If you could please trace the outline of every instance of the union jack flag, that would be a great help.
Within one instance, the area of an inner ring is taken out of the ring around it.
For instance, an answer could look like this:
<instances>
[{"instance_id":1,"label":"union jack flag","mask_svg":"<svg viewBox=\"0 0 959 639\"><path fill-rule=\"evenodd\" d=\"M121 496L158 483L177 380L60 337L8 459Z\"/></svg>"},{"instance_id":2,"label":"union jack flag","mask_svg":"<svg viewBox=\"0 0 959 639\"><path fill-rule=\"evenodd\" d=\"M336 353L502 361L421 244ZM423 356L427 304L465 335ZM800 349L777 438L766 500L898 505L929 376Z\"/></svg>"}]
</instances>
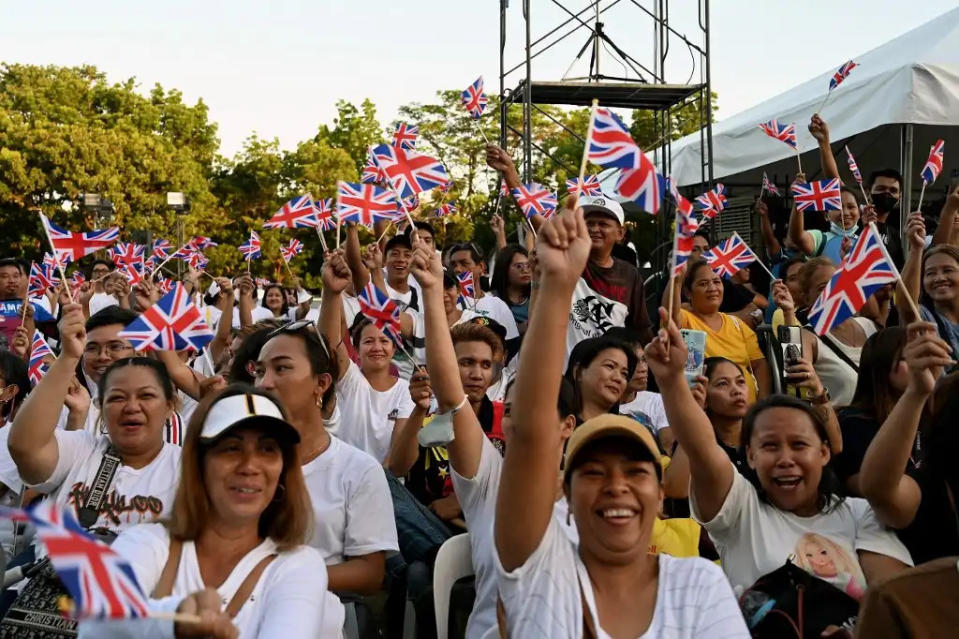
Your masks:
<instances>
[{"instance_id":1,"label":"union jack flag","mask_svg":"<svg viewBox=\"0 0 959 639\"><path fill-rule=\"evenodd\" d=\"M385 333L398 344L402 342L402 336L400 320L400 311L396 303L370 281L364 289L360 291L357 297L361 313L377 327Z\"/></svg>"},{"instance_id":2,"label":"union jack flag","mask_svg":"<svg viewBox=\"0 0 959 639\"><path fill-rule=\"evenodd\" d=\"M151 350L187 350L200 351L213 337L213 333L203 319L202 313L190 300L190 296L183 285L177 281L169 292L118 333L119 337L129 339L136 351Z\"/></svg>"},{"instance_id":3,"label":"union jack flag","mask_svg":"<svg viewBox=\"0 0 959 639\"><path fill-rule=\"evenodd\" d=\"M267 278L258 277L254 280L257 287L263 289L264 289L273 283Z\"/></svg>"},{"instance_id":4,"label":"union jack flag","mask_svg":"<svg viewBox=\"0 0 959 639\"><path fill-rule=\"evenodd\" d=\"M469 114L475 119L479 119L484 111L488 102L487 97L484 92L484 84L482 76L481 76L465 90L461 93L462 102Z\"/></svg>"},{"instance_id":5,"label":"union jack flag","mask_svg":"<svg viewBox=\"0 0 959 639\"><path fill-rule=\"evenodd\" d=\"M138 264L135 263L131 264L125 264L119 265L117 270L122 273L123 273L130 285L133 286L140 283L143 278L143 272L144 266L142 261Z\"/></svg>"},{"instance_id":6,"label":"union jack flag","mask_svg":"<svg viewBox=\"0 0 959 639\"><path fill-rule=\"evenodd\" d=\"M28 367L28 375L31 383L35 386L50 368L44 363L43 358L49 356L54 356L54 354L40 332L35 329L33 337Z\"/></svg>"},{"instance_id":7,"label":"union jack flag","mask_svg":"<svg viewBox=\"0 0 959 639\"><path fill-rule=\"evenodd\" d=\"M841 264L811 308L808 317L817 334L822 335L860 310L870 296L882 286L897 280L896 271L884 248L881 236L872 222L858 238L852 251Z\"/></svg>"},{"instance_id":8,"label":"union jack flag","mask_svg":"<svg viewBox=\"0 0 959 639\"><path fill-rule=\"evenodd\" d=\"M768 122L757 125L769 136L785 143L795 150L798 149L798 144L794 124L781 124L775 119Z\"/></svg>"},{"instance_id":9,"label":"union jack flag","mask_svg":"<svg viewBox=\"0 0 959 639\"><path fill-rule=\"evenodd\" d=\"M834 74L830 80L829 85L829 91L831 91L837 87L842 81L848 77L852 69L858 66L854 61L849 60L840 67Z\"/></svg>"},{"instance_id":10,"label":"union jack flag","mask_svg":"<svg viewBox=\"0 0 959 639\"><path fill-rule=\"evenodd\" d=\"M798 211L820 211L841 210L841 185L838 177L826 180L816 181L808 183L798 183L792 185L792 193L794 197L794 203Z\"/></svg>"},{"instance_id":11,"label":"union jack flag","mask_svg":"<svg viewBox=\"0 0 959 639\"><path fill-rule=\"evenodd\" d=\"M371 184L348 183L340 181L338 185L337 198L337 216L341 222L355 222L371 229L375 221L391 219L397 208L396 198L391 191Z\"/></svg>"},{"instance_id":12,"label":"union jack flag","mask_svg":"<svg viewBox=\"0 0 959 639\"><path fill-rule=\"evenodd\" d=\"M701 210L704 219L710 219L716 217L728 204L725 186L721 183L717 183L716 188L699 196L694 200L702 207Z\"/></svg>"},{"instance_id":13,"label":"union jack flag","mask_svg":"<svg viewBox=\"0 0 959 639\"><path fill-rule=\"evenodd\" d=\"M849 168L855 179L857 183L861 185L863 181L862 176L854 157L848 148L848 146L845 146L845 150L847 157L847 161Z\"/></svg>"},{"instance_id":14,"label":"union jack flag","mask_svg":"<svg viewBox=\"0 0 959 639\"><path fill-rule=\"evenodd\" d=\"M314 200L314 205L315 215L318 222L318 226L321 231L331 230L336 228L336 219L333 212L333 202L332 198L327 198L323 199L318 199Z\"/></svg>"},{"instance_id":15,"label":"union jack flag","mask_svg":"<svg viewBox=\"0 0 959 639\"><path fill-rule=\"evenodd\" d=\"M437 190L442 193L446 193L450 191L454 184L452 180L448 180L445 184L437 187Z\"/></svg>"},{"instance_id":16,"label":"union jack flag","mask_svg":"<svg viewBox=\"0 0 959 639\"><path fill-rule=\"evenodd\" d=\"M543 186L537 183L519 185L511 190L512 196L527 219L539 214L547 219L552 216L558 204L557 197Z\"/></svg>"},{"instance_id":17,"label":"union jack flag","mask_svg":"<svg viewBox=\"0 0 959 639\"><path fill-rule=\"evenodd\" d=\"M475 287L473 273L470 271L465 271L456 275L459 291L458 302L465 306L471 306L472 302L475 298Z\"/></svg>"},{"instance_id":18,"label":"union jack flag","mask_svg":"<svg viewBox=\"0 0 959 639\"><path fill-rule=\"evenodd\" d=\"M151 258L152 257L163 259L169 256L172 248L170 242L161 238L153 242Z\"/></svg>"},{"instance_id":19,"label":"union jack flag","mask_svg":"<svg viewBox=\"0 0 959 639\"><path fill-rule=\"evenodd\" d=\"M725 278L729 278L758 259L738 233L734 232L727 240L705 253L704 257L715 273Z\"/></svg>"},{"instance_id":20,"label":"union jack flag","mask_svg":"<svg viewBox=\"0 0 959 639\"><path fill-rule=\"evenodd\" d=\"M186 261L190 267L197 270L201 270L205 269L209 262L209 258L199 251L195 251L189 255Z\"/></svg>"},{"instance_id":21,"label":"union jack flag","mask_svg":"<svg viewBox=\"0 0 959 639\"><path fill-rule=\"evenodd\" d=\"M55 286L59 283L59 279L55 277L53 269L45 269L32 262L28 283L28 297L36 297L41 296L49 289Z\"/></svg>"},{"instance_id":22,"label":"union jack flag","mask_svg":"<svg viewBox=\"0 0 959 639\"><path fill-rule=\"evenodd\" d=\"M51 253L45 253L42 262L44 267L49 271L54 271L61 267L65 268L74 260L68 255L58 255Z\"/></svg>"},{"instance_id":23,"label":"union jack flag","mask_svg":"<svg viewBox=\"0 0 959 639\"><path fill-rule=\"evenodd\" d=\"M666 178L657 172L655 166L644 153L640 153L640 168L623 170L617 180L614 190L620 197L634 201L642 209L652 215L657 215L666 189Z\"/></svg>"},{"instance_id":24,"label":"union jack flag","mask_svg":"<svg viewBox=\"0 0 959 639\"><path fill-rule=\"evenodd\" d=\"M398 203L397 210L404 217L406 212L414 212L419 207L420 203L419 198L415 195L400 200L402 204Z\"/></svg>"},{"instance_id":25,"label":"union jack flag","mask_svg":"<svg viewBox=\"0 0 959 639\"><path fill-rule=\"evenodd\" d=\"M172 290L174 283L172 279L163 276L159 276L156 280L156 285L159 291L164 294L168 293Z\"/></svg>"},{"instance_id":26,"label":"union jack flag","mask_svg":"<svg viewBox=\"0 0 959 639\"><path fill-rule=\"evenodd\" d=\"M96 540L85 531L68 510L61 511L52 500L44 500L24 513L37 528L37 535L47 549L48 556L58 576L73 600L72 616L78 619L120 619L143 618L150 616L148 601L137 580L130 563L106 545ZM11 509L3 515L16 520L21 516Z\"/></svg>"},{"instance_id":27,"label":"union jack flag","mask_svg":"<svg viewBox=\"0 0 959 639\"><path fill-rule=\"evenodd\" d=\"M49 237L54 252L61 260L66 256L71 261L75 261L85 256L113 245L117 241L119 234L119 227L113 227L103 230L96 230L88 232L70 232L54 224L44 215L40 214L41 221Z\"/></svg>"},{"instance_id":28,"label":"union jack flag","mask_svg":"<svg viewBox=\"0 0 959 639\"><path fill-rule=\"evenodd\" d=\"M400 146L407 149L414 149L418 136L418 125L408 125L407 123L401 122L396 125L393 137L393 146Z\"/></svg>"},{"instance_id":29,"label":"union jack flag","mask_svg":"<svg viewBox=\"0 0 959 639\"><path fill-rule=\"evenodd\" d=\"M203 236L194 236L188 244L196 250L201 251L210 247L219 246L211 238Z\"/></svg>"},{"instance_id":30,"label":"union jack flag","mask_svg":"<svg viewBox=\"0 0 959 639\"><path fill-rule=\"evenodd\" d=\"M925 184L930 184L934 182L942 170L944 157L944 142L941 138L931 147L929 156L926 163L923 168L921 174L921 178Z\"/></svg>"},{"instance_id":31,"label":"union jack flag","mask_svg":"<svg viewBox=\"0 0 959 639\"><path fill-rule=\"evenodd\" d=\"M288 245L281 247L281 254L285 262L288 263L298 254L302 251L303 247L302 242L292 237Z\"/></svg>"},{"instance_id":32,"label":"union jack flag","mask_svg":"<svg viewBox=\"0 0 959 639\"><path fill-rule=\"evenodd\" d=\"M74 297L81 287L86 281L84 274L78 269L71 274L71 290L74 295Z\"/></svg>"},{"instance_id":33,"label":"union jack flag","mask_svg":"<svg viewBox=\"0 0 959 639\"><path fill-rule=\"evenodd\" d=\"M367 159L367 163L363 169L361 176L361 183L386 183L387 177L375 160L373 152L373 147L369 147Z\"/></svg>"},{"instance_id":34,"label":"union jack flag","mask_svg":"<svg viewBox=\"0 0 959 639\"><path fill-rule=\"evenodd\" d=\"M617 167L625 170L640 168L643 154L629 133L627 128L621 119L609 109L599 107L594 110L591 136L587 141L588 159L604 167Z\"/></svg>"},{"instance_id":35,"label":"union jack flag","mask_svg":"<svg viewBox=\"0 0 959 639\"><path fill-rule=\"evenodd\" d=\"M284 228L310 228L318 226L314 204L311 194L307 193L296 197L284 204L268 221L263 224L263 228L269 229Z\"/></svg>"},{"instance_id":36,"label":"union jack flag","mask_svg":"<svg viewBox=\"0 0 959 639\"><path fill-rule=\"evenodd\" d=\"M121 242L108 249L108 254L111 258L116 266L119 267L130 264L142 264L145 253L145 246L129 242Z\"/></svg>"},{"instance_id":37,"label":"union jack flag","mask_svg":"<svg viewBox=\"0 0 959 639\"><path fill-rule=\"evenodd\" d=\"M769 180L765 171L764 170L763 177L762 190L771 194L776 195L780 195L779 191L775 184Z\"/></svg>"},{"instance_id":38,"label":"union jack flag","mask_svg":"<svg viewBox=\"0 0 959 639\"><path fill-rule=\"evenodd\" d=\"M679 193L678 189L671 177L668 181L669 189L676 206L676 232L684 236L692 237L699 228L699 222L694 214L693 204Z\"/></svg>"},{"instance_id":39,"label":"union jack flag","mask_svg":"<svg viewBox=\"0 0 959 639\"><path fill-rule=\"evenodd\" d=\"M567 192L572 195L595 196L602 195L600 183L596 175L588 175L582 181L578 178L570 179L566 180Z\"/></svg>"},{"instance_id":40,"label":"union jack flag","mask_svg":"<svg viewBox=\"0 0 959 639\"><path fill-rule=\"evenodd\" d=\"M444 217L450 215L456 211L457 209L455 205L451 203L445 203L435 210L435 217Z\"/></svg>"},{"instance_id":41,"label":"union jack flag","mask_svg":"<svg viewBox=\"0 0 959 639\"><path fill-rule=\"evenodd\" d=\"M261 244L259 236L255 231L251 231L250 237L247 243L241 244L238 248L246 261L250 261L261 257Z\"/></svg>"},{"instance_id":42,"label":"union jack flag","mask_svg":"<svg viewBox=\"0 0 959 639\"><path fill-rule=\"evenodd\" d=\"M406 198L414 194L429 190L445 184L449 181L449 177L441 162L435 158L413 151L383 144L373 148L374 159L400 197Z\"/></svg>"},{"instance_id":43,"label":"union jack flag","mask_svg":"<svg viewBox=\"0 0 959 639\"><path fill-rule=\"evenodd\" d=\"M500 196L509 196L510 190L507 186L504 180L501 179L499 192Z\"/></svg>"}]
</instances>

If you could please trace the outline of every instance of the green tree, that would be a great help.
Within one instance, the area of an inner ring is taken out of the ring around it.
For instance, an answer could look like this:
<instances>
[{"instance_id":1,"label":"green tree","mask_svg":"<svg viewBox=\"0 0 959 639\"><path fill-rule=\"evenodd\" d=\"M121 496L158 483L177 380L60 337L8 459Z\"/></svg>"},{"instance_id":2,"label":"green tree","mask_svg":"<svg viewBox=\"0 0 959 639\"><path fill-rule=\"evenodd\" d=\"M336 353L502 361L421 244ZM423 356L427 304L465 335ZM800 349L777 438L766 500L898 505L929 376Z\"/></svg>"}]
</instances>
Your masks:
<instances>
[{"instance_id":1,"label":"green tree","mask_svg":"<svg viewBox=\"0 0 959 639\"><path fill-rule=\"evenodd\" d=\"M333 126L321 125L314 141L324 142L330 146L344 150L355 161L357 172L361 171L366 162L369 147L383 143L386 139L382 127L376 117L376 106L368 99L364 99L359 108L347 101L339 100L336 104L338 116L334 119Z\"/></svg>"},{"instance_id":2,"label":"green tree","mask_svg":"<svg viewBox=\"0 0 959 639\"><path fill-rule=\"evenodd\" d=\"M184 191L194 204L184 221L199 232L210 232L215 226L211 215L217 205L208 185L212 162L218 143L215 124L208 121L207 107L200 100L193 106L184 104L180 93L155 86L147 97L137 94L134 79L112 84L94 66L64 67L5 64L0 67L0 233L0 253L19 253L36 259L45 248L35 212L43 211L57 223L70 228L94 229L94 215L82 209L80 194L93 191L111 199L115 206L115 222L128 231L147 230L169 234L175 223L175 216L165 208L166 191Z\"/></svg>"}]
</instances>

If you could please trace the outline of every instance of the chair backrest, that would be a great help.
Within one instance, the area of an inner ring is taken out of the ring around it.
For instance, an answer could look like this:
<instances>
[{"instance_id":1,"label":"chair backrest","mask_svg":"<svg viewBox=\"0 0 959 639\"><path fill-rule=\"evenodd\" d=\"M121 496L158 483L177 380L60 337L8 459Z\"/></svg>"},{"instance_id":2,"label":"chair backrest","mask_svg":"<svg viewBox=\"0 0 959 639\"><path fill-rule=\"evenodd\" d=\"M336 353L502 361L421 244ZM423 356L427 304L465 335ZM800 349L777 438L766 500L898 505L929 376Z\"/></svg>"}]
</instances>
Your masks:
<instances>
[{"instance_id":1,"label":"chair backrest","mask_svg":"<svg viewBox=\"0 0 959 639\"><path fill-rule=\"evenodd\" d=\"M450 597L453 586L458 579L474 574L471 558L470 533L463 533L446 540L440 548L435 559L433 575L433 592L437 639L448 639Z\"/></svg>"}]
</instances>

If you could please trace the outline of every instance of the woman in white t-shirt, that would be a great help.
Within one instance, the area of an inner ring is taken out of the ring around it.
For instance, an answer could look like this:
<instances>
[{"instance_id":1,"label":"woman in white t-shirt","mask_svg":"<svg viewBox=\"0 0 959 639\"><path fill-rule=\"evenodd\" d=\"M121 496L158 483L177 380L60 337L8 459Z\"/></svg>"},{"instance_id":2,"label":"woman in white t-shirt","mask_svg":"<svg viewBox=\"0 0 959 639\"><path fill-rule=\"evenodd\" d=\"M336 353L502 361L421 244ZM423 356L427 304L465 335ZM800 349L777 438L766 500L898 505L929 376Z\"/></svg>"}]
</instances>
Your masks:
<instances>
[{"instance_id":1,"label":"woman in white t-shirt","mask_svg":"<svg viewBox=\"0 0 959 639\"><path fill-rule=\"evenodd\" d=\"M183 473L177 489L172 516L168 522L140 525L123 531L112 548L130 563L143 590L151 595L150 606L156 612L184 612L203 591L212 590L224 605L219 622L231 619L242 639L288 639L292 637L338 637L343 621L343 607L327 591L327 573L321 554L305 545L312 521L310 501L299 464L296 447L301 437L286 419L279 405L268 395L244 385L232 385L203 402L194 415L183 446ZM187 623L164 621L135 620L124 622L87 621L80 624L80 637L136 636L141 637L199 636Z\"/></svg>"},{"instance_id":2,"label":"woman in white t-shirt","mask_svg":"<svg viewBox=\"0 0 959 639\"><path fill-rule=\"evenodd\" d=\"M82 526L115 534L131 525L156 520L168 514L179 466L180 448L164 441L164 427L175 408L175 390L165 367L157 361L141 357L117 360L101 376L99 386L100 417L107 433L107 437L98 437L84 430L70 431L57 429L57 421L84 349L86 335L82 310L78 304L67 304L60 323L61 353L28 397L11 427L8 443L10 453L25 484L41 493L49 494L60 506L71 506ZM96 511L85 506L103 460L114 456L120 460Z\"/></svg>"},{"instance_id":3,"label":"woman in white t-shirt","mask_svg":"<svg viewBox=\"0 0 959 639\"><path fill-rule=\"evenodd\" d=\"M689 463L691 477L690 500L692 515L707 529L719 552L724 570L738 592L750 587L759 579L790 561L859 600L869 583L913 564L908 552L891 531L882 528L865 499L843 497L838 479L828 465L831 455L825 417L808 403L785 395L772 395L753 406L744 418L741 435L752 480L737 471L718 441L706 415L695 403L682 375L687 351L675 323L669 322L668 337L663 329L646 349L649 364L661 386L667 415ZM663 323L668 323L664 309L660 310Z\"/></svg>"},{"instance_id":4,"label":"woman in white t-shirt","mask_svg":"<svg viewBox=\"0 0 959 639\"><path fill-rule=\"evenodd\" d=\"M276 394L287 412L291 423L300 434L300 463L314 511L313 535L308 543L322 553L328 567L329 589L335 592L374 593L380 589L384 578L386 553L399 549L390 494L383 468L371 456L330 434L324 420L324 406L333 403L335 396L333 379L336 369L336 360L310 320L301 320L275 330L267 339L259 353L256 365L256 387Z\"/></svg>"},{"instance_id":5,"label":"woman in white t-shirt","mask_svg":"<svg viewBox=\"0 0 959 639\"><path fill-rule=\"evenodd\" d=\"M498 492L494 534L497 580L508 637L543 638L618 637L749 637L743 619L727 582L718 567L701 558L680 559L647 552L663 499L662 472L658 450L650 432L633 419L616 415L599 415L578 427L568 441L562 486L579 534L579 545L572 543L553 515L556 470L560 465L560 437L554 405L565 353L561 348L522 348L513 397L509 437L499 485L510 488ZM540 227L537 244L540 279L540 294L525 337L526 344L563 344L571 298L591 250L589 233L580 208L574 213L565 209Z\"/></svg>"},{"instance_id":6,"label":"woman in white t-shirt","mask_svg":"<svg viewBox=\"0 0 959 639\"><path fill-rule=\"evenodd\" d=\"M342 293L350 282L350 271L341 250L332 253L323 268L324 285L320 316L320 329L329 344L334 345L337 363L336 388L337 399L344 421L337 434L342 440L368 453L381 464L385 462L394 430L403 427L415 407L409 394L407 381L392 374L390 367L396 345L382 330L365 317L358 316L351 330L352 344L359 356L359 367L350 358L342 334Z\"/></svg>"},{"instance_id":7,"label":"woman in white t-shirt","mask_svg":"<svg viewBox=\"0 0 959 639\"><path fill-rule=\"evenodd\" d=\"M282 286L277 283L271 283L265 287L262 296L261 307L270 311L275 318L286 319L290 320L295 319L295 306L293 314L289 312L291 308L288 303L286 293Z\"/></svg>"}]
</instances>

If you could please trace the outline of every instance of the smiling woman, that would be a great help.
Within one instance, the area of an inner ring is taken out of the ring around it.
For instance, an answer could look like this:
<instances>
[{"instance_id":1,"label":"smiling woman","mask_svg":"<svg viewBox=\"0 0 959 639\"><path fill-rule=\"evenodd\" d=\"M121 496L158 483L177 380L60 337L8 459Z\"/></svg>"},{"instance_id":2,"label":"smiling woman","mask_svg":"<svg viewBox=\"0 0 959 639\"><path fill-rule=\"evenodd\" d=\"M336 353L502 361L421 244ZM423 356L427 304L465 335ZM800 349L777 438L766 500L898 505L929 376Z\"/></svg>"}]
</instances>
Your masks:
<instances>
[{"instance_id":1,"label":"smiling woman","mask_svg":"<svg viewBox=\"0 0 959 639\"><path fill-rule=\"evenodd\" d=\"M30 394L12 424L9 439L10 453L25 483L41 493L50 494L59 505L72 507L79 522L109 538L131 525L155 520L167 514L173 491L170 479L179 473L179 447L163 442L164 423L174 410L175 400L173 385L163 365L147 358L132 357L112 362L99 379L99 401L107 437L98 437L84 430L68 431L56 428L61 406L77 400L70 395L76 369L85 348L84 318L79 305L65 305L60 325L62 349L60 355ZM106 482L107 489L101 494L91 494L91 488L97 479Z\"/></svg>"},{"instance_id":2,"label":"smiling woman","mask_svg":"<svg viewBox=\"0 0 959 639\"><path fill-rule=\"evenodd\" d=\"M169 522L132 527L117 538L113 548L130 562L143 589L151 593L151 608L157 611L191 610L209 593L217 604L214 615L221 624L234 624L243 638L336 637L343 620L342 606L326 591L327 575L323 558L316 550L304 545L312 522L312 512L297 453L298 433L286 420L282 409L270 396L243 385L234 385L203 401L192 417L183 449L183 470ZM125 624L90 622L80 624L80 637L159 636L196 636L188 625L138 621ZM218 611L220 602L227 602L223 612Z\"/></svg>"}]
</instances>

